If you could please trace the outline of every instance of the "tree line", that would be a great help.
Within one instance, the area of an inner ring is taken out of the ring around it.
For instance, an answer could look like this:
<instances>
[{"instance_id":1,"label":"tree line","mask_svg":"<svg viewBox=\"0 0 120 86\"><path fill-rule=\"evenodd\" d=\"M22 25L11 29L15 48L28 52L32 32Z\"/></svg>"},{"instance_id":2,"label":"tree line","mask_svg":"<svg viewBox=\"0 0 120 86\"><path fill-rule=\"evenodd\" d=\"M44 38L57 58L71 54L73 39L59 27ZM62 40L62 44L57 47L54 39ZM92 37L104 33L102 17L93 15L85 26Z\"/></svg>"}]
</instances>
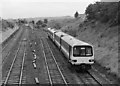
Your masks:
<instances>
[{"instance_id":1,"label":"tree line","mask_svg":"<svg viewBox=\"0 0 120 86\"><path fill-rule=\"evenodd\" d=\"M43 20L38 20L36 23L36 27L38 28L47 26L48 21L49 20L45 19L42 21Z\"/></svg>"},{"instance_id":2,"label":"tree line","mask_svg":"<svg viewBox=\"0 0 120 86\"><path fill-rule=\"evenodd\" d=\"M111 24L112 25L116 25L120 24L119 21L120 23L120 18L118 18L120 15L120 2L97 2L93 4L90 4L86 9L85 13L87 17L88 20L95 20L99 21L103 23L107 23L107 22Z\"/></svg>"},{"instance_id":3,"label":"tree line","mask_svg":"<svg viewBox=\"0 0 120 86\"><path fill-rule=\"evenodd\" d=\"M14 22L11 22L3 19L1 20L2 24L2 30L9 28L14 28L15 25Z\"/></svg>"}]
</instances>

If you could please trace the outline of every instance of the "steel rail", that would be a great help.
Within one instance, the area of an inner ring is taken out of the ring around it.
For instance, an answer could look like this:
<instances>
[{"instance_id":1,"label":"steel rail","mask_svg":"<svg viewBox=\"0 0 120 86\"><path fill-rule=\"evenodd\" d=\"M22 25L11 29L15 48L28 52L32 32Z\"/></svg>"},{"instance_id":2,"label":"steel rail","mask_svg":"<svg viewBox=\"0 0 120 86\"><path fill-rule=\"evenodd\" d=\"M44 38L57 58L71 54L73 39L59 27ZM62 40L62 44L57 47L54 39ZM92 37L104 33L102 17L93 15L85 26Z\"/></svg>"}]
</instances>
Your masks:
<instances>
[{"instance_id":1,"label":"steel rail","mask_svg":"<svg viewBox=\"0 0 120 86\"><path fill-rule=\"evenodd\" d=\"M3 82L3 86L7 86L6 85L10 77L11 72L13 68L15 62L17 58L18 53L22 44L22 37L18 48L13 60L9 70L6 78L4 84ZM23 63L23 62L22 61L22 63Z\"/></svg>"},{"instance_id":2,"label":"steel rail","mask_svg":"<svg viewBox=\"0 0 120 86\"><path fill-rule=\"evenodd\" d=\"M2 53L5 49L9 44L8 42L5 46L5 47L2 48ZM10 41L11 41L11 40L10 39Z\"/></svg>"},{"instance_id":3,"label":"steel rail","mask_svg":"<svg viewBox=\"0 0 120 86\"><path fill-rule=\"evenodd\" d=\"M4 58L3 57L2 64L4 64L4 60L9 56L10 52L9 50ZM2 48L2 53L5 49L9 44L10 43L6 44L4 48ZM14 38L9 41L16 40Z\"/></svg>"},{"instance_id":4,"label":"steel rail","mask_svg":"<svg viewBox=\"0 0 120 86\"><path fill-rule=\"evenodd\" d=\"M23 72L24 68L24 64L26 55L26 47L27 43L25 43L24 47L25 45L24 53L23 57L21 70L20 73L19 86L21 86L22 82ZM27 40L27 34L26 37L24 39L26 38Z\"/></svg>"},{"instance_id":5,"label":"steel rail","mask_svg":"<svg viewBox=\"0 0 120 86\"><path fill-rule=\"evenodd\" d=\"M68 86L68 84L67 81L65 79L64 75L62 74L62 71L60 69L57 62L47 42L47 46L50 51L50 53L51 53L53 60L55 63L57 67L57 68L61 76L62 76L62 79L64 82L66 86ZM50 81L52 81L52 78L51 78L50 72L49 72ZM49 67L47 66L48 67L48 71L49 71ZM43 46L43 43L42 43L42 46ZM45 51L44 51L44 54L45 54ZM47 63L47 60L46 60L46 63ZM41 40L42 41L42 40ZM46 56L45 56L46 57ZM48 65L48 64L47 64Z\"/></svg>"},{"instance_id":6,"label":"steel rail","mask_svg":"<svg viewBox=\"0 0 120 86\"><path fill-rule=\"evenodd\" d=\"M109 79L106 79L108 78L104 75L101 74L103 73L98 72L98 70L97 69L92 67L93 68L92 71L99 73L100 76L105 79L108 83L113 84Z\"/></svg>"},{"instance_id":7,"label":"steel rail","mask_svg":"<svg viewBox=\"0 0 120 86\"><path fill-rule=\"evenodd\" d=\"M59 67L54 55L53 54L52 50L51 50L49 45L47 41L47 43L48 47L54 60L56 65L57 65L57 67L60 73L65 84L68 86L68 85L67 81L66 81L64 76L61 70L60 71L60 67Z\"/></svg>"},{"instance_id":8,"label":"steel rail","mask_svg":"<svg viewBox=\"0 0 120 86\"><path fill-rule=\"evenodd\" d=\"M9 42L6 44L4 48L2 48L2 53L9 44L10 46L10 44L11 41L15 41L16 40L15 35L16 37L16 33L13 37L14 38L11 38ZM2 64L4 64L4 60L9 56L10 52L9 50L3 59L2 62Z\"/></svg>"},{"instance_id":9,"label":"steel rail","mask_svg":"<svg viewBox=\"0 0 120 86\"><path fill-rule=\"evenodd\" d=\"M26 53L26 47L24 50L23 60L22 61L22 65L21 69L19 82L19 86L22 84L22 79L23 75L24 65Z\"/></svg>"},{"instance_id":10,"label":"steel rail","mask_svg":"<svg viewBox=\"0 0 120 86\"><path fill-rule=\"evenodd\" d=\"M102 86L102 84L97 80L95 78L89 71L86 72L99 84L99 86Z\"/></svg>"},{"instance_id":11,"label":"steel rail","mask_svg":"<svg viewBox=\"0 0 120 86\"><path fill-rule=\"evenodd\" d=\"M47 62L45 53L43 44L41 39L40 39L43 50L44 57L46 66L49 79L50 83L51 86L53 85L51 75L50 77L50 72L48 67L48 63Z\"/></svg>"},{"instance_id":12,"label":"steel rail","mask_svg":"<svg viewBox=\"0 0 120 86\"><path fill-rule=\"evenodd\" d=\"M19 51L20 49L21 43L23 42L21 42L18 48L14 58L12 62L11 66L9 70L6 78L4 84L4 86L6 85L9 78L11 72L16 59Z\"/></svg>"},{"instance_id":13,"label":"steel rail","mask_svg":"<svg viewBox=\"0 0 120 86\"><path fill-rule=\"evenodd\" d=\"M2 66L4 63L5 59L9 56L10 52L9 51L5 57L4 57L2 61Z\"/></svg>"}]
</instances>

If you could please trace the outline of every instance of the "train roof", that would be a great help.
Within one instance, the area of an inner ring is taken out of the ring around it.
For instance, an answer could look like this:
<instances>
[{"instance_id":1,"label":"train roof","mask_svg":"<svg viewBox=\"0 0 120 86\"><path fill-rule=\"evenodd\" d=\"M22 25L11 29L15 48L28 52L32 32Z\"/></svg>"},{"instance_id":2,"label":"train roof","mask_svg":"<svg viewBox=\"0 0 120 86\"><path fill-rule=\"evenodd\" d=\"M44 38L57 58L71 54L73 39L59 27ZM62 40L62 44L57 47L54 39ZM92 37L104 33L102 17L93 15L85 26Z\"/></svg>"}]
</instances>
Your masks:
<instances>
[{"instance_id":1,"label":"train roof","mask_svg":"<svg viewBox=\"0 0 120 86\"><path fill-rule=\"evenodd\" d=\"M55 34L60 37L62 34L63 36L61 39L63 40L73 47L73 46L80 45L88 45L93 46L91 44L87 43L77 39L77 38L74 37L65 33L60 30L50 29L50 30L52 33L57 32Z\"/></svg>"},{"instance_id":2,"label":"train roof","mask_svg":"<svg viewBox=\"0 0 120 86\"><path fill-rule=\"evenodd\" d=\"M55 33L56 35L60 37L61 36L65 36L69 35L61 31L59 31Z\"/></svg>"},{"instance_id":3,"label":"train roof","mask_svg":"<svg viewBox=\"0 0 120 86\"><path fill-rule=\"evenodd\" d=\"M52 32L52 33L61 31L62 30L57 30L53 28L48 28L49 31Z\"/></svg>"},{"instance_id":4,"label":"train roof","mask_svg":"<svg viewBox=\"0 0 120 86\"><path fill-rule=\"evenodd\" d=\"M46 28L49 30L51 30L51 28Z\"/></svg>"},{"instance_id":5,"label":"train roof","mask_svg":"<svg viewBox=\"0 0 120 86\"><path fill-rule=\"evenodd\" d=\"M48 28L49 31L53 33L56 32L54 29Z\"/></svg>"},{"instance_id":6,"label":"train roof","mask_svg":"<svg viewBox=\"0 0 120 86\"><path fill-rule=\"evenodd\" d=\"M82 45L88 45L92 46L92 45L82 41L75 38L69 35L67 36L63 36L62 39L63 40L73 47L73 46Z\"/></svg>"}]
</instances>

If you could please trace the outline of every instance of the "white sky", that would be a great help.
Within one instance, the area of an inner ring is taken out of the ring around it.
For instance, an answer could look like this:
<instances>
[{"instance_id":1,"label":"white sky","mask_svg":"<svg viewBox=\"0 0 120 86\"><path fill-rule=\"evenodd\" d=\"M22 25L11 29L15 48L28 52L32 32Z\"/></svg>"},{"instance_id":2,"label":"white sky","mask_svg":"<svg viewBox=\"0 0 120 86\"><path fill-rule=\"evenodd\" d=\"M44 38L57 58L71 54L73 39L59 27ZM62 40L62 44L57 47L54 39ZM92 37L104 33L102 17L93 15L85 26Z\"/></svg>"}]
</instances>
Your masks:
<instances>
[{"instance_id":1,"label":"white sky","mask_svg":"<svg viewBox=\"0 0 120 86\"><path fill-rule=\"evenodd\" d=\"M86 7L91 3L94 3L96 1L101 1L99 0L0 0L0 17L5 18L22 18L37 17L47 17L62 16L73 16L76 11L77 11L81 14L85 12Z\"/></svg>"}]
</instances>

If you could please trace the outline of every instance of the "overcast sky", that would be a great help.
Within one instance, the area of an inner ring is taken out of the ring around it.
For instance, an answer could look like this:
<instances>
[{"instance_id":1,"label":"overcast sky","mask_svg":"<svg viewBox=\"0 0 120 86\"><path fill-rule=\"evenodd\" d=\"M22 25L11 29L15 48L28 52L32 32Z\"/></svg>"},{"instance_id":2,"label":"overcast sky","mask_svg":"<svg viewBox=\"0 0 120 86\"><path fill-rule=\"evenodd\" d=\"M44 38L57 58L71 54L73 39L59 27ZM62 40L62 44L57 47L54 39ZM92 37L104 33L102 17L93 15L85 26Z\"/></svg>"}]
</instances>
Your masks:
<instances>
[{"instance_id":1,"label":"overcast sky","mask_svg":"<svg viewBox=\"0 0 120 86\"><path fill-rule=\"evenodd\" d=\"M0 16L3 18L22 18L37 17L47 17L62 16L73 16L76 11L77 11L81 14L83 14L84 13L86 8L90 3L94 3L96 1L101 1L99 0L0 0Z\"/></svg>"}]
</instances>

